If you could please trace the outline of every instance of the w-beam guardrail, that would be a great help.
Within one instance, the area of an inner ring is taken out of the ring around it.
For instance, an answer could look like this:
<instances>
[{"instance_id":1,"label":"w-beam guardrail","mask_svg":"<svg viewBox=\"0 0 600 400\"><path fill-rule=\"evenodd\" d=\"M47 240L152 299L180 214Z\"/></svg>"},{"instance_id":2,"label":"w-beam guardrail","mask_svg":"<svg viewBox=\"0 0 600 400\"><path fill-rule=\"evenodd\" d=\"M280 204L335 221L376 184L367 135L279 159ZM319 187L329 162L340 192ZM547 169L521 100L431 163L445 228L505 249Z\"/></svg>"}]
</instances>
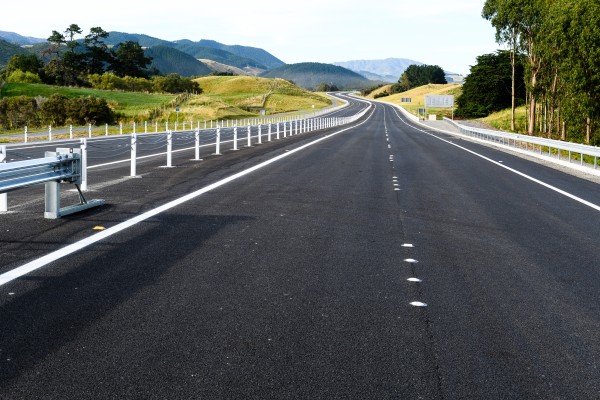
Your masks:
<instances>
[{"instance_id":1,"label":"w-beam guardrail","mask_svg":"<svg viewBox=\"0 0 600 400\"><path fill-rule=\"evenodd\" d=\"M583 156L588 156L590 161L593 157L593 168L598 170L598 157L600 157L600 147L545 138L479 128L471 127L446 118L444 119L455 125L461 133L465 135L515 148L519 148L532 151L562 161L571 163L573 155L578 155L580 164L582 166L586 164Z\"/></svg>"},{"instance_id":2,"label":"w-beam guardrail","mask_svg":"<svg viewBox=\"0 0 600 400\"><path fill-rule=\"evenodd\" d=\"M105 204L103 200L95 200L87 201L83 195L80 188L82 180L82 160L80 149L72 148L57 148L55 152L46 152L44 158L34 159L0 164L0 194L26 187L45 183L45 218L54 219ZM62 208L60 206L60 189L61 183L75 184L79 195L80 203ZM5 155L7 150L3 145L0 154ZM0 209L0 211L7 211L5 203L1 205L6 209Z\"/></svg>"}]
</instances>

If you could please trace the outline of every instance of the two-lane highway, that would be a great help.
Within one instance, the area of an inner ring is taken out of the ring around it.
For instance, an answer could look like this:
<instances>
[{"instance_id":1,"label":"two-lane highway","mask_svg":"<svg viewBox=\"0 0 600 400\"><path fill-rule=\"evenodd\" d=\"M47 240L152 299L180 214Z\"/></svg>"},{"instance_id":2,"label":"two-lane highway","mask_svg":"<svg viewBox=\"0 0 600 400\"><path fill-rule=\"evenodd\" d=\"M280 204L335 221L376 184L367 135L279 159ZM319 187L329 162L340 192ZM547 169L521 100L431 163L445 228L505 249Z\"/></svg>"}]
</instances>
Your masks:
<instances>
[{"instance_id":1,"label":"two-lane highway","mask_svg":"<svg viewBox=\"0 0 600 400\"><path fill-rule=\"evenodd\" d=\"M122 399L309 399L592 399L600 397L600 284L599 219L600 189L598 185L489 148L413 125L391 106L375 103L367 117L351 125L210 157L199 163L179 156L176 169L160 168L160 162L146 164L143 177L115 183L127 166L98 171L97 182L112 181L94 193L108 200L107 207L57 221L46 221L26 207L2 217L2 274L37 261L39 268L0 286L0 398L15 399L117 398ZM41 257L59 251L62 257L45 264Z\"/></svg>"}]
</instances>

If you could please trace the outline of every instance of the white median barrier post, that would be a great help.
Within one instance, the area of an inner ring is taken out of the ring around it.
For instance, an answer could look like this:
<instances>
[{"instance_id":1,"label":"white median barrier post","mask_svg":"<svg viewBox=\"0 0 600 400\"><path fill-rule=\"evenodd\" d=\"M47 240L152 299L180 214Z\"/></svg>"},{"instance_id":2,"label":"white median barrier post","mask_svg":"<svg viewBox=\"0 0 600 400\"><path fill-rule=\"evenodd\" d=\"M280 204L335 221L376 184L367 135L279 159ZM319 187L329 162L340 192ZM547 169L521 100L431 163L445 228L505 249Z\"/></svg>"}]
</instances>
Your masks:
<instances>
[{"instance_id":1,"label":"white median barrier post","mask_svg":"<svg viewBox=\"0 0 600 400\"><path fill-rule=\"evenodd\" d=\"M7 212L8 210L8 206L7 193L1 193L0 196L0 212ZM6 161L6 153L7 149L6 145L0 145L0 163L5 163Z\"/></svg>"},{"instance_id":2,"label":"white median barrier post","mask_svg":"<svg viewBox=\"0 0 600 400\"><path fill-rule=\"evenodd\" d=\"M81 191L87 191L88 186L87 181L87 140L85 139L81 139L80 149L81 151L81 183L80 187Z\"/></svg>"},{"instance_id":3,"label":"white median barrier post","mask_svg":"<svg viewBox=\"0 0 600 400\"><path fill-rule=\"evenodd\" d=\"M268 140L270 143L271 139L272 131L272 126L271 122L269 122L268 127Z\"/></svg>"},{"instance_id":4,"label":"white median barrier post","mask_svg":"<svg viewBox=\"0 0 600 400\"><path fill-rule=\"evenodd\" d=\"M262 124L259 124L258 127L258 144L262 144Z\"/></svg>"},{"instance_id":5,"label":"white median barrier post","mask_svg":"<svg viewBox=\"0 0 600 400\"><path fill-rule=\"evenodd\" d=\"M238 141L238 130L237 123L234 127L233 134L233 150L236 151L238 150L237 139Z\"/></svg>"},{"instance_id":6,"label":"white median barrier post","mask_svg":"<svg viewBox=\"0 0 600 400\"><path fill-rule=\"evenodd\" d=\"M251 125L248 125L247 130L247 146L250 147L251 147Z\"/></svg>"},{"instance_id":7,"label":"white median barrier post","mask_svg":"<svg viewBox=\"0 0 600 400\"><path fill-rule=\"evenodd\" d=\"M136 133L132 133L131 138L131 159L130 176L135 178L136 174L136 170L137 148L137 137Z\"/></svg>"},{"instance_id":8,"label":"white median barrier post","mask_svg":"<svg viewBox=\"0 0 600 400\"><path fill-rule=\"evenodd\" d=\"M169 168L172 167L172 131L169 130L167 134L167 165L165 165Z\"/></svg>"},{"instance_id":9,"label":"white median barrier post","mask_svg":"<svg viewBox=\"0 0 600 400\"><path fill-rule=\"evenodd\" d=\"M286 126L286 122L284 120L283 125L283 137L286 138L287 136Z\"/></svg>"},{"instance_id":10,"label":"white median barrier post","mask_svg":"<svg viewBox=\"0 0 600 400\"><path fill-rule=\"evenodd\" d=\"M280 122L277 122L276 127L276 139L280 140Z\"/></svg>"},{"instance_id":11,"label":"white median barrier post","mask_svg":"<svg viewBox=\"0 0 600 400\"><path fill-rule=\"evenodd\" d=\"M216 148L215 153L216 155L220 155L220 143L221 129L217 123L216 138Z\"/></svg>"},{"instance_id":12,"label":"white median barrier post","mask_svg":"<svg viewBox=\"0 0 600 400\"><path fill-rule=\"evenodd\" d=\"M196 161L200 161L200 128L198 127L195 131L195 159Z\"/></svg>"}]
</instances>

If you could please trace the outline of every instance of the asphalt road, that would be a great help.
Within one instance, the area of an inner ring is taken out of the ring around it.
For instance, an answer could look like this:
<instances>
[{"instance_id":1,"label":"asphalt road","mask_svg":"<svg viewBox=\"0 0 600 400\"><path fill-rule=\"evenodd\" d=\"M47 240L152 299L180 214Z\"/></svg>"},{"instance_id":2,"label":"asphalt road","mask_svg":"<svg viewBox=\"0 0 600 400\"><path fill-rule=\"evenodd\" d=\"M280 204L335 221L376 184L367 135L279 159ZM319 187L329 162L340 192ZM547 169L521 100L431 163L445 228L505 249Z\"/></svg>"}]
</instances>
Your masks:
<instances>
[{"instance_id":1,"label":"asphalt road","mask_svg":"<svg viewBox=\"0 0 600 400\"><path fill-rule=\"evenodd\" d=\"M0 286L0 398L14 399L600 399L600 253L598 249L600 189L598 185L471 142L411 126L392 107L376 104L366 118L348 127L301 135L191 162L193 151L174 158L175 168L162 168L160 159L145 160L139 178L126 178L129 166L117 164L90 172L91 195L106 198L107 206L52 222L42 218L43 203L35 198L44 188L15 192L11 213L0 216L0 275L100 233L107 237ZM139 223L122 225L141 215Z\"/></svg>"}]
</instances>

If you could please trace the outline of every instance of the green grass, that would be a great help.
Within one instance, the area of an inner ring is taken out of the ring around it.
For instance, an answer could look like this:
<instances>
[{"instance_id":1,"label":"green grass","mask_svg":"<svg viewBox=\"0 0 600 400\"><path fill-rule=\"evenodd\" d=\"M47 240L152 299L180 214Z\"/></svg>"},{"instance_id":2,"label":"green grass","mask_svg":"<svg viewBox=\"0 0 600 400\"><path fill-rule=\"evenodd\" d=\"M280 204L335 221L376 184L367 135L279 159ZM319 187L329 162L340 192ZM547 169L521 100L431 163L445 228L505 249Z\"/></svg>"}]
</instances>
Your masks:
<instances>
[{"instance_id":1,"label":"green grass","mask_svg":"<svg viewBox=\"0 0 600 400\"><path fill-rule=\"evenodd\" d=\"M484 118L478 119L496 129L502 130L507 132L511 132L511 108L493 113ZM526 133L527 129L527 106L516 107L515 114L515 127L517 133Z\"/></svg>"},{"instance_id":2,"label":"green grass","mask_svg":"<svg viewBox=\"0 0 600 400\"><path fill-rule=\"evenodd\" d=\"M59 94L70 98L88 96L93 96L105 99L110 105L114 111L127 117L133 117L148 112L148 110L156 108L168 103L175 99L177 95L169 94L159 94L139 93L115 91L101 90L85 88L61 87L41 84L7 83L2 89L1 97L26 96L35 97L40 96L45 97L49 97L53 94Z\"/></svg>"}]
</instances>

